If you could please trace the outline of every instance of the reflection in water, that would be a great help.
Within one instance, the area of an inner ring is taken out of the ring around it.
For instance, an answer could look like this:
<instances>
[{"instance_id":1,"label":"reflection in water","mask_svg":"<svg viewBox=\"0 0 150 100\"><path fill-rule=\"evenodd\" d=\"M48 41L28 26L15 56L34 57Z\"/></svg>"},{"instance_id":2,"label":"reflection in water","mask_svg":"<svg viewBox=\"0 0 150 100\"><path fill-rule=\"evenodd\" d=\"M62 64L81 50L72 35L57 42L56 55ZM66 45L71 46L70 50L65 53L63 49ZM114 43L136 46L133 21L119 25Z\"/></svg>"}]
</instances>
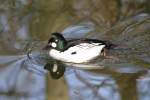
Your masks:
<instances>
[{"instance_id":1,"label":"reflection in water","mask_svg":"<svg viewBox=\"0 0 150 100\"><path fill-rule=\"evenodd\" d=\"M68 85L70 89L69 93L70 95L71 100L75 100L80 99L80 100L84 99L89 100L95 99L93 100L120 100L120 96L118 92L118 88L115 82L112 78L107 75L99 74L101 75L95 75L91 73L91 74L87 72L80 70L73 70L74 72L68 75L66 75L66 79L68 80Z\"/></svg>"},{"instance_id":2,"label":"reflection in water","mask_svg":"<svg viewBox=\"0 0 150 100\"><path fill-rule=\"evenodd\" d=\"M63 36L66 38L84 38L87 33L94 31L94 24L93 24L89 22L90 23L83 23L79 25L73 25L68 27L62 31Z\"/></svg>"},{"instance_id":3,"label":"reflection in water","mask_svg":"<svg viewBox=\"0 0 150 100\"><path fill-rule=\"evenodd\" d=\"M45 88L44 86L45 82L45 78L42 76L34 73L30 71L28 71L26 67L29 67L32 65L29 66L29 63L25 65L25 62L26 64L28 60L26 55L20 55L18 56L0 56L0 75L0 83L1 81L0 88L0 97L2 100L15 99L13 100L20 99L34 99L38 98L45 99L45 95L44 94ZM40 88L39 86L40 84Z\"/></svg>"},{"instance_id":4,"label":"reflection in water","mask_svg":"<svg viewBox=\"0 0 150 100\"><path fill-rule=\"evenodd\" d=\"M6 28L2 28L4 29L2 34L0 35L2 36L1 39L2 40L4 39L5 41L0 41L0 87L0 100L16 100L27 99L32 100L36 99L44 100L46 99L45 94L46 89L45 86L46 82L45 80L45 76L47 72L43 69L43 65L42 64L44 61L45 60L42 55L40 51L41 45L42 43L38 41L23 41L25 40L19 41L21 40L16 41L15 42L13 38L16 37L12 35L12 37L8 34L9 30L7 24L3 23ZM27 35L25 26L22 26L17 32L18 35L17 36L22 39L25 39ZM34 53L33 51L31 55L30 53L30 60L29 57L27 55L27 50L32 49L30 48L34 49ZM8 20L3 18L2 17L2 21Z\"/></svg>"}]
</instances>

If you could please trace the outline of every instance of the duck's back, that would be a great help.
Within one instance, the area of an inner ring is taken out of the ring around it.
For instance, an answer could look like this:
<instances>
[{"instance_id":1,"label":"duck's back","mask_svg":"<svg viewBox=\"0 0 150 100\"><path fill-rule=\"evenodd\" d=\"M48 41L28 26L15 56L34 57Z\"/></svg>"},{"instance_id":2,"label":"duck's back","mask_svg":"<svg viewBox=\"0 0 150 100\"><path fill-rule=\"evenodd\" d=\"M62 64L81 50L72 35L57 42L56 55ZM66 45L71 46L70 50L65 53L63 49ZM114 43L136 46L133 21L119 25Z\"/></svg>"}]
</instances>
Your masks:
<instances>
[{"instance_id":1,"label":"duck's back","mask_svg":"<svg viewBox=\"0 0 150 100\"><path fill-rule=\"evenodd\" d=\"M96 43L103 45L105 45L105 48L110 49L114 48L116 45L113 44L108 41L104 41L95 39L88 39L84 38L82 39L72 39L67 41L67 44L64 50L65 50L73 46L82 44L83 43L94 44L98 44Z\"/></svg>"}]
</instances>

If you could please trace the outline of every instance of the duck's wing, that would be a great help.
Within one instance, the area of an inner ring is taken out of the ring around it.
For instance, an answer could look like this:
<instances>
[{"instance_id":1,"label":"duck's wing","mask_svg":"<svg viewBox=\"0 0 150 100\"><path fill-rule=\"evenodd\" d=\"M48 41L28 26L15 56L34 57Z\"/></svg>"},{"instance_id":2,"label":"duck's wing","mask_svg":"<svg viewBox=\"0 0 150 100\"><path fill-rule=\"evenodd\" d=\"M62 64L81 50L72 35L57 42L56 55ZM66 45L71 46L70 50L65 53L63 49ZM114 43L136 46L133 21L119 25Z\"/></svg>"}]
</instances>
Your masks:
<instances>
[{"instance_id":1,"label":"duck's wing","mask_svg":"<svg viewBox=\"0 0 150 100\"><path fill-rule=\"evenodd\" d=\"M74 39L66 41L68 42L68 43L66 47L65 46L65 50L69 48L70 47L81 44L82 43L96 44L95 43L97 44L98 43L102 45L106 45L106 47L104 48L111 49L112 49L118 45L115 45L115 44L108 42L110 41L106 41L94 39L81 38L83 39Z\"/></svg>"}]
</instances>

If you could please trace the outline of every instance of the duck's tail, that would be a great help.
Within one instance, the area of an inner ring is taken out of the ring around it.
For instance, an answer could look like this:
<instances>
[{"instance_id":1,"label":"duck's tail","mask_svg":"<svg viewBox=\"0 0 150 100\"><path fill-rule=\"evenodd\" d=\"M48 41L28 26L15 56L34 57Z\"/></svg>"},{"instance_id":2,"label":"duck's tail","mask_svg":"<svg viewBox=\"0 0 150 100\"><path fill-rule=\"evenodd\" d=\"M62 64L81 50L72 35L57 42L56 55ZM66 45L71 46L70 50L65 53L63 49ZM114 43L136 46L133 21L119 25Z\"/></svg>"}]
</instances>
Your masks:
<instances>
[{"instance_id":1,"label":"duck's tail","mask_svg":"<svg viewBox=\"0 0 150 100\"><path fill-rule=\"evenodd\" d=\"M108 41L104 41L106 45L106 47L105 48L109 50L109 49L113 49L119 46L120 45L114 44Z\"/></svg>"}]
</instances>

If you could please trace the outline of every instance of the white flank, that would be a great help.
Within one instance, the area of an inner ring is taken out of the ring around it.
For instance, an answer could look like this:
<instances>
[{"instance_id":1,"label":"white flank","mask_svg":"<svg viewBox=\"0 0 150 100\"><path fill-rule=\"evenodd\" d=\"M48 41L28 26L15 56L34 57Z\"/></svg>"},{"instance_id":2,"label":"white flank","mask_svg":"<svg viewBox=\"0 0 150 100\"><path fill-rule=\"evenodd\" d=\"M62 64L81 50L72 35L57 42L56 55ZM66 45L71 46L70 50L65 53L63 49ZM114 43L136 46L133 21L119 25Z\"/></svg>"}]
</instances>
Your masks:
<instances>
[{"instance_id":1,"label":"white flank","mask_svg":"<svg viewBox=\"0 0 150 100\"><path fill-rule=\"evenodd\" d=\"M80 43L82 44L71 47L65 51L63 52L57 51L59 50L52 49L50 50L49 55L55 59L65 62L79 63L88 62L88 61L93 59L98 56L99 56L102 50L105 46L106 45L98 45L101 43L95 43L91 44L87 43ZM74 54L72 54L72 52L77 52Z\"/></svg>"}]
</instances>

